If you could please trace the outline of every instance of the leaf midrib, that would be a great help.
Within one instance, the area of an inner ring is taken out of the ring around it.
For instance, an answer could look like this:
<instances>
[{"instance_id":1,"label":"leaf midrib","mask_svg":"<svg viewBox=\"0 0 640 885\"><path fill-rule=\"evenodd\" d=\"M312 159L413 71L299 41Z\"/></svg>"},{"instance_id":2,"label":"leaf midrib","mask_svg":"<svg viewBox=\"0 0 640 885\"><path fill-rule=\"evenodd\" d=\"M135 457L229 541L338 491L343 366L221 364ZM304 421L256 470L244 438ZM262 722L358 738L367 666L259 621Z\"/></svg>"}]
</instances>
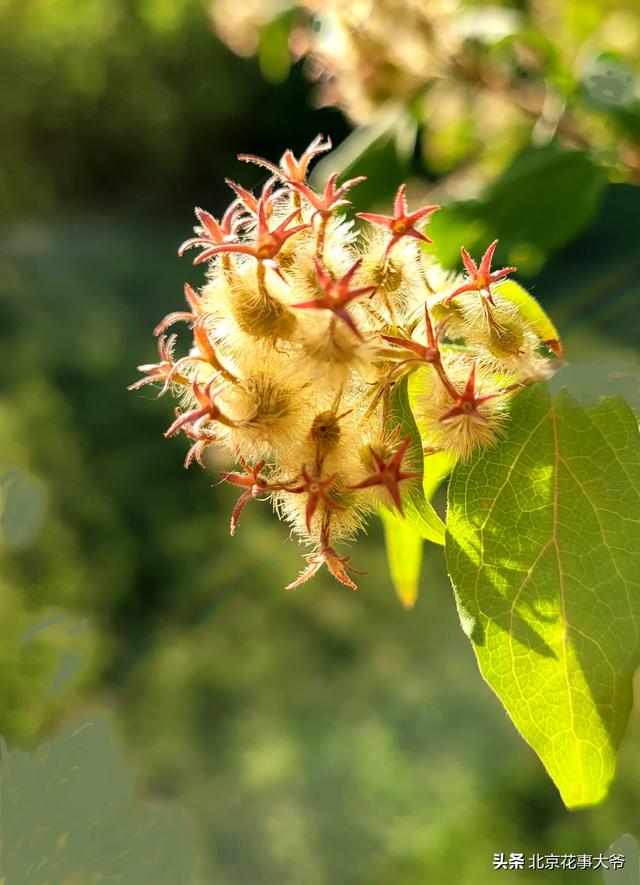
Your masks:
<instances>
[{"instance_id":1,"label":"leaf midrib","mask_svg":"<svg viewBox=\"0 0 640 885\"><path fill-rule=\"evenodd\" d=\"M572 689L569 677L567 647L568 633L571 626L567 617L563 568L557 538L557 527L559 523L558 512L560 492L559 485L559 472L561 459L558 441L557 417L555 407L550 404L550 414L554 454L553 489L553 507L552 530L550 541L555 549L558 572L559 590L563 623L562 643L563 659L563 669L569 704L571 727L573 734L577 736L575 725L575 714ZM579 783L583 794L585 785L582 754L579 750L576 754L579 773Z\"/></svg>"}]
</instances>

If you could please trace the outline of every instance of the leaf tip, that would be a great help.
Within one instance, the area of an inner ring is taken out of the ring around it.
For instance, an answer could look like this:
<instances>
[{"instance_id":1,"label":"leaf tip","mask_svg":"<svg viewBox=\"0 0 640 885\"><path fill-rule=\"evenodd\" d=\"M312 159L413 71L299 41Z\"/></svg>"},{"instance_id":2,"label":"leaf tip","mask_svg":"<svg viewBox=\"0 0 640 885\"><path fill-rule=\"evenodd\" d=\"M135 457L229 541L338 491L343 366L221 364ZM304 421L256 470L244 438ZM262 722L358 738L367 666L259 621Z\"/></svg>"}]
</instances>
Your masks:
<instances>
[{"instance_id":1,"label":"leaf tip","mask_svg":"<svg viewBox=\"0 0 640 885\"><path fill-rule=\"evenodd\" d=\"M407 586L397 586L396 589L397 595L404 609L410 611L414 609L417 601L418 593L418 587L415 585L409 585Z\"/></svg>"}]
</instances>

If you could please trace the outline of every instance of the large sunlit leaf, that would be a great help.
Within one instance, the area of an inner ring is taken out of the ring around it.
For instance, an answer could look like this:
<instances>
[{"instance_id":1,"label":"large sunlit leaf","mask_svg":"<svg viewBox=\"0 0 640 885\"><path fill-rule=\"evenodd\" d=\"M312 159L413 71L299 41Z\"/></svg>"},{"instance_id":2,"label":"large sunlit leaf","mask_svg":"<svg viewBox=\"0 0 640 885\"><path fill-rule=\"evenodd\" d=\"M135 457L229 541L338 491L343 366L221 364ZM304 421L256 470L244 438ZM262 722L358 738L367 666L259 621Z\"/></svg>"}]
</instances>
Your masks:
<instances>
[{"instance_id":1,"label":"large sunlit leaf","mask_svg":"<svg viewBox=\"0 0 640 885\"><path fill-rule=\"evenodd\" d=\"M629 407L617 396L604 399L584 407L564 389L553 395L542 382L521 393L513 402L509 434L495 447L454 468L450 483L447 528L447 558L464 630L471 638L483 675L504 704L519 731L539 755L569 808L597 803L604 797L614 773L616 752L625 729L632 702L631 680L639 659L640 609L640 444L637 421Z\"/></svg>"}]
</instances>

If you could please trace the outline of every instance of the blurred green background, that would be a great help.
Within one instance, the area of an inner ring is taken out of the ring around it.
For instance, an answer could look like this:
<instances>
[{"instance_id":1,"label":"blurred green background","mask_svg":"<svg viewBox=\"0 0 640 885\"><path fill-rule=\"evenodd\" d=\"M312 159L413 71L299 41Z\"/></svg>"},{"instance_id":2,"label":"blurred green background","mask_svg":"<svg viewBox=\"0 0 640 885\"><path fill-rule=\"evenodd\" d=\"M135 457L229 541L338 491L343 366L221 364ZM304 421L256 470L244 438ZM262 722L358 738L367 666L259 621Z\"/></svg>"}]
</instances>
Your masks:
<instances>
[{"instance_id":1,"label":"blurred green background","mask_svg":"<svg viewBox=\"0 0 640 885\"><path fill-rule=\"evenodd\" d=\"M228 200L225 175L255 186L261 171L236 162L239 150L278 158L287 145L299 152L319 131L342 143L351 127L337 108L313 109L303 62L277 83L265 81L259 60L238 58L213 35L206 6L195 0L4 0L0 5L1 132L0 371L0 490L4 509L0 549L0 731L9 745L31 750L89 709L111 721L142 800L177 803L186 813L196 866L193 882L238 885L482 885L499 877L527 881L565 881L563 872L492 872L493 852L600 853L626 831L640 837L640 713L634 712L611 797L599 808L569 814L533 753L522 742L481 677L459 624L440 549L427 550L420 601L413 612L402 610L387 579L381 529L375 524L353 553L368 573L356 595L324 576L288 595L281 589L300 569L299 550L266 508L248 507L236 538L228 537L228 517L235 495L210 472L183 470L184 444L161 436L172 417L167 400L156 403L153 392L126 393L140 363L154 361L154 323L181 303L181 283L201 279L175 248L191 231L194 204L219 214ZM459 244L475 245L502 234L504 257L520 256L529 285L564 333L569 359L597 366L637 366L640 296L640 188L612 182L587 152L567 151L553 142L523 149L503 178L470 193L438 219L442 259L454 264ZM384 200L402 175L412 178L414 191L446 189L447 183L418 151L397 152L397 127L368 135L341 165L373 176L357 208ZM585 883L603 881L601 872L571 873ZM36 635L24 634L51 617Z\"/></svg>"}]
</instances>

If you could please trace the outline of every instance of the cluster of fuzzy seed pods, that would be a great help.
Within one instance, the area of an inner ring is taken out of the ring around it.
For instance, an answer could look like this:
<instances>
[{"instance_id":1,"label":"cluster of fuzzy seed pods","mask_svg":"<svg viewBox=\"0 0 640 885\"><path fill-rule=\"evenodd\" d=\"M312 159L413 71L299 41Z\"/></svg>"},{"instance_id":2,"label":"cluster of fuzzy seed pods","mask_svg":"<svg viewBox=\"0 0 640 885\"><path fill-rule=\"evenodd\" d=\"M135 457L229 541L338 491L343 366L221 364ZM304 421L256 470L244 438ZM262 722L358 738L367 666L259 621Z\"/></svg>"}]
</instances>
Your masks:
<instances>
[{"instance_id":1,"label":"cluster of fuzzy seed pods","mask_svg":"<svg viewBox=\"0 0 640 885\"><path fill-rule=\"evenodd\" d=\"M510 391L547 373L549 361L540 340L513 302L500 296L500 282L516 268L491 271L494 241L477 266L463 248L467 279L446 274L419 244L430 241L421 229L437 205L408 211L404 184L398 189L392 216L360 212L361 229L345 216L346 195L361 179L338 184L334 174L319 193L306 182L310 160L331 147L318 136L298 160L287 150L278 165L249 155L239 158L265 167L270 177L258 197L230 181L235 198L220 220L198 208L195 236L182 244L178 254L197 249L194 264L205 264L208 278L199 292L185 285L187 309L169 314L156 326L160 362L139 367L144 375L130 389L153 383L179 397L180 406L166 436L183 433L191 444L184 465L201 464L208 446L222 447L239 466L220 475L242 491L230 519L233 535L244 507L253 499L268 500L309 550L304 569L290 589L306 581L324 565L342 583L355 589L348 557L338 554L336 544L352 539L383 503L403 513L403 489L423 471L408 457L411 438L403 433L389 406L391 388L411 375L413 407L428 470L428 453L445 450L463 459L500 436ZM190 351L179 359L174 356L177 334L166 334L179 320L187 324L193 339Z\"/></svg>"}]
</instances>

